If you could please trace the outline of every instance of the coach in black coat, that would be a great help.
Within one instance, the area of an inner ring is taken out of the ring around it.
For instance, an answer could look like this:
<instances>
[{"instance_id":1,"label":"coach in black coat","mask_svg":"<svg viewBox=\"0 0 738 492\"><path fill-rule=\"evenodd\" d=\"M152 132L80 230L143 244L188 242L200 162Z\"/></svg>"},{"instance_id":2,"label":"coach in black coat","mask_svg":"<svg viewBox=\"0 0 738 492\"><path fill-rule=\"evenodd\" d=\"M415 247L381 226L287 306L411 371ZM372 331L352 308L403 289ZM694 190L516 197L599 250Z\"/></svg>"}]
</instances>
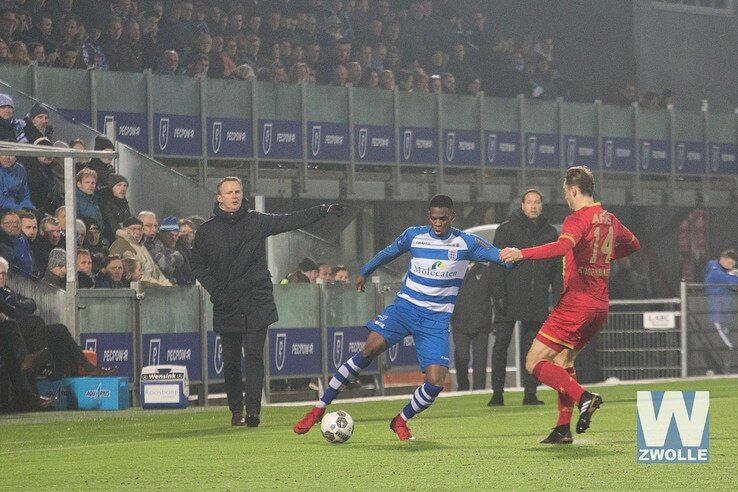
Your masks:
<instances>
[{"instance_id":1,"label":"coach in black coat","mask_svg":"<svg viewBox=\"0 0 738 492\"><path fill-rule=\"evenodd\" d=\"M484 263L470 262L458 294L457 299L451 319L451 324L454 343L454 359L458 391L464 391L470 389L468 374L470 359L470 350L472 355L473 377L473 389L477 390L485 388L488 352L489 334L492 328L492 271L490 266Z\"/></svg>"},{"instance_id":2,"label":"coach in black coat","mask_svg":"<svg viewBox=\"0 0 738 492\"><path fill-rule=\"evenodd\" d=\"M210 294L213 305L213 327L221 336L223 351L225 384L233 425L258 426L263 379L263 349L268 326L278 320L270 273L267 267L265 242L267 237L307 226L330 214L340 214L344 207L339 204L324 205L286 214L267 214L249 210L244 198L242 183L236 178L224 178L218 186L217 201L213 216L199 227L196 233L191 259L192 270L196 278ZM246 375L246 404L247 418L243 419L243 394L241 374L241 346L244 350Z\"/></svg>"},{"instance_id":3,"label":"coach in black coat","mask_svg":"<svg viewBox=\"0 0 738 492\"><path fill-rule=\"evenodd\" d=\"M492 383L493 395L490 405L503 405L503 393L508 348L516 321L521 321L521 355L523 360L543 322L548 317L550 300L549 287L552 291L554 304L560 296L562 288L562 260L558 258L542 261L523 261L515 268L507 271L491 264L493 275L493 299L495 310L495 321L494 326L495 340L492 357ZM493 243L498 248L512 247L525 248L540 245L557 240L558 232L542 214L542 195L536 190L528 190L523 194L521 209L498 227ZM537 379L523 370L522 379L525 392L523 404L539 404L536 394Z\"/></svg>"}]
</instances>

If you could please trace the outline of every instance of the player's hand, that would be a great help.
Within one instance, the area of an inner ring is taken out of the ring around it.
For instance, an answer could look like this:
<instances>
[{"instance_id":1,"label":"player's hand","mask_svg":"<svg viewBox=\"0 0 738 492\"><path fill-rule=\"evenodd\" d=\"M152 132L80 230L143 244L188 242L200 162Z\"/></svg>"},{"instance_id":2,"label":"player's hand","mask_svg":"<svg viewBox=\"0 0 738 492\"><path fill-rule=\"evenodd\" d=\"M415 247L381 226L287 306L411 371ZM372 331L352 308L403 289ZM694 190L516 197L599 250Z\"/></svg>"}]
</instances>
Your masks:
<instances>
[{"instance_id":1,"label":"player's hand","mask_svg":"<svg viewBox=\"0 0 738 492\"><path fill-rule=\"evenodd\" d=\"M509 247L503 249L500 253L500 259L504 262L509 263L518 261L522 260L522 254L518 248Z\"/></svg>"},{"instance_id":2,"label":"player's hand","mask_svg":"<svg viewBox=\"0 0 738 492\"><path fill-rule=\"evenodd\" d=\"M366 280L364 276L358 275L356 278L355 287L358 292L364 292L365 290L365 284Z\"/></svg>"}]
</instances>

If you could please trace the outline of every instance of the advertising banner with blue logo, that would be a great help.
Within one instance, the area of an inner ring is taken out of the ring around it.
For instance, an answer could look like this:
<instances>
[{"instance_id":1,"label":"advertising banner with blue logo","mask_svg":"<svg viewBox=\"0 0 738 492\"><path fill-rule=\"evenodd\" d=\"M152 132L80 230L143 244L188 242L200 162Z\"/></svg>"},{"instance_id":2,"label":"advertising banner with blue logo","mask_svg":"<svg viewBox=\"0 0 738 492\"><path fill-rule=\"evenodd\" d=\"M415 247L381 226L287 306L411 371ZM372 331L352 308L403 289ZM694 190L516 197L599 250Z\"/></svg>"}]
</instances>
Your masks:
<instances>
[{"instance_id":1,"label":"advertising banner with blue logo","mask_svg":"<svg viewBox=\"0 0 738 492\"><path fill-rule=\"evenodd\" d=\"M210 381L220 381L224 380L224 369L223 348L221 336L217 332L209 331L207 333L207 364L208 376ZM245 370L245 360L243 348L242 349L242 374Z\"/></svg>"},{"instance_id":2,"label":"advertising banner with blue logo","mask_svg":"<svg viewBox=\"0 0 738 492\"><path fill-rule=\"evenodd\" d=\"M585 165L593 169L597 167L597 139L593 136L567 135L564 137L565 153L565 163L567 168L581 165Z\"/></svg>"},{"instance_id":3,"label":"advertising banner with blue logo","mask_svg":"<svg viewBox=\"0 0 738 492\"><path fill-rule=\"evenodd\" d=\"M417 356L413 337L409 335L392 347L387 350L386 355L386 360L387 364L390 368L393 367L418 366Z\"/></svg>"},{"instance_id":4,"label":"advertising banner with blue logo","mask_svg":"<svg viewBox=\"0 0 738 492\"><path fill-rule=\"evenodd\" d=\"M669 151L669 142L665 140L642 139L640 142L640 157L641 171L645 173L669 173L671 170Z\"/></svg>"},{"instance_id":5,"label":"advertising banner with blue logo","mask_svg":"<svg viewBox=\"0 0 738 492\"><path fill-rule=\"evenodd\" d=\"M322 375L321 328L269 328L268 333L268 340L267 347L268 355L269 373L271 377L303 375Z\"/></svg>"},{"instance_id":6,"label":"advertising banner with blue logo","mask_svg":"<svg viewBox=\"0 0 738 492\"><path fill-rule=\"evenodd\" d=\"M642 463L708 463L710 459L710 445L709 441L710 425L709 391L637 391L637 462Z\"/></svg>"},{"instance_id":7,"label":"advertising banner with blue logo","mask_svg":"<svg viewBox=\"0 0 738 492\"><path fill-rule=\"evenodd\" d=\"M191 381L201 381L200 346L199 333L190 332L184 333L142 334L142 365L182 365L187 367L188 375Z\"/></svg>"},{"instance_id":8,"label":"advertising banner with blue logo","mask_svg":"<svg viewBox=\"0 0 738 492\"><path fill-rule=\"evenodd\" d=\"M530 168L549 169L555 169L559 167L558 135L554 134L530 133L526 133L526 167Z\"/></svg>"},{"instance_id":9,"label":"advertising banner with blue logo","mask_svg":"<svg viewBox=\"0 0 738 492\"><path fill-rule=\"evenodd\" d=\"M133 338L132 333L128 332L119 333L84 333L80 334L80 345L85 349L97 353L98 363L99 367L117 367L117 375L132 380L133 372Z\"/></svg>"},{"instance_id":10,"label":"advertising banner with blue logo","mask_svg":"<svg viewBox=\"0 0 738 492\"><path fill-rule=\"evenodd\" d=\"M713 142L710 146L710 169L712 173L721 174L727 174L738 175L738 163L737 159L738 153L738 145L726 143L717 143Z\"/></svg>"},{"instance_id":11,"label":"advertising banner with blue logo","mask_svg":"<svg viewBox=\"0 0 738 492\"><path fill-rule=\"evenodd\" d=\"M437 145L437 130L433 128L411 127L402 127L400 132L401 136L401 162L409 163L428 164L434 164L438 162Z\"/></svg>"},{"instance_id":12,"label":"advertising banner with blue logo","mask_svg":"<svg viewBox=\"0 0 738 492\"><path fill-rule=\"evenodd\" d=\"M444 130L444 163L451 165L480 166L480 157L479 132L476 130L466 130L453 129L449 130Z\"/></svg>"},{"instance_id":13,"label":"advertising banner with blue logo","mask_svg":"<svg viewBox=\"0 0 738 492\"><path fill-rule=\"evenodd\" d=\"M154 115L154 131L156 132L154 140L154 146L155 154L160 155L201 156L201 139L200 116L195 116L164 114L157 114Z\"/></svg>"},{"instance_id":14,"label":"advertising banner with blue logo","mask_svg":"<svg viewBox=\"0 0 738 492\"><path fill-rule=\"evenodd\" d=\"M209 118L207 120L207 126L208 156L215 158L244 158L253 156L252 133L252 129L251 120L247 119L227 118Z\"/></svg>"},{"instance_id":15,"label":"advertising banner with blue logo","mask_svg":"<svg viewBox=\"0 0 738 492\"><path fill-rule=\"evenodd\" d=\"M512 168L520 168L519 134L515 132L493 131L489 131L485 133L486 143L486 164L491 167Z\"/></svg>"},{"instance_id":16,"label":"advertising banner with blue logo","mask_svg":"<svg viewBox=\"0 0 738 492\"><path fill-rule=\"evenodd\" d=\"M82 109L67 109L57 108L58 112L64 117L77 123L82 123L87 125L91 125L91 114L90 110Z\"/></svg>"},{"instance_id":17,"label":"advertising banner with blue logo","mask_svg":"<svg viewBox=\"0 0 738 492\"><path fill-rule=\"evenodd\" d=\"M105 133L106 129L108 123L114 123L116 130L116 139L131 147L140 151L146 153L148 149L148 132L146 114L140 113L121 112L111 111L98 111L97 116L97 124L100 132Z\"/></svg>"},{"instance_id":18,"label":"advertising banner with blue logo","mask_svg":"<svg viewBox=\"0 0 738 492\"><path fill-rule=\"evenodd\" d=\"M705 171L705 158L704 146L702 142L686 141L677 141L674 148L675 156L674 154L676 172L682 174L703 174Z\"/></svg>"},{"instance_id":19,"label":"advertising banner with blue logo","mask_svg":"<svg viewBox=\"0 0 738 492\"><path fill-rule=\"evenodd\" d=\"M310 121L308 124L309 149L308 156L308 160L333 161L348 161L350 149L349 146L348 125L340 123L331 123Z\"/></svg>"},{"instance_id":20,"label":"advertising banner with blue logo","mask_svg":"<svg viewBox=\"0 0 738 492\"><path fill-rule=\"evenodd\" d=\"M393 127L372 125L356 125L354 138L355 144L355 157L356 161L369 162L394 162L395 151L394 142L394 131Z\"/></svg>"},{"instance_id":21,"label":"advertising banner with blue logo","mask_svg":"<svg viewBox=\"0 0 738 492\"><path fill-rule=\"evenodd\" d=\"M299 121L283 120L259 120L260 132L259 157L269 159L302 159L302 154L301 124Z\"/></svg>"},{"instance_id":22,"label":"advertising banner with blue logo","mask_svg":"<svg viewBox=\"0 0 738 492\"><path fill-rule=\"evenodd\" d=\"M616 137L603 137L603 170L607 171L628 172L634 172L636 168L634 146L634 142L632 138Z\"/></svg>"},{"instance_id":23,"label":"advertising banner with blue logo","mask_svg":"<svg viewBox=\"0 0 738 492\"><path fill-rule=\"evenodd\" d=\"M363 348L368 332L365 326L354 326L352 327L342 327L328 328L328 372L335 372L345 361ZM378 372L378 363L376 359L362 372Z\"/></svg>"}]
</instances>

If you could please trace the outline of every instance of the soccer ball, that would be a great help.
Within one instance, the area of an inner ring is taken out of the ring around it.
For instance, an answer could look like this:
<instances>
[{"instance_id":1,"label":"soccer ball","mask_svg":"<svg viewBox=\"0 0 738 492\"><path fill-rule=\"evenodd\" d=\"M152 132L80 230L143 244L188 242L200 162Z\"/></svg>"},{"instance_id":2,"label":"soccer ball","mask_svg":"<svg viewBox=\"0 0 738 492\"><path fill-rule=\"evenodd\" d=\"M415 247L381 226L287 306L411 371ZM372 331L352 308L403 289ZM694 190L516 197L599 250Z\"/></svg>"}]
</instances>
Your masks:
<instances>
[{"instance_id":1,"label":"soccer ball","mask_svg":"<svg viewBox=\"0 0 738 492\"><path fill-rule=\"evenodd\" d=\"M324 416L321 421L321 431L326 440L332 443L337 444L346 442L352 435L354 426L354 422L351 416L345 411L341 410L329 413Z\"/></svg>"}]
</instances>

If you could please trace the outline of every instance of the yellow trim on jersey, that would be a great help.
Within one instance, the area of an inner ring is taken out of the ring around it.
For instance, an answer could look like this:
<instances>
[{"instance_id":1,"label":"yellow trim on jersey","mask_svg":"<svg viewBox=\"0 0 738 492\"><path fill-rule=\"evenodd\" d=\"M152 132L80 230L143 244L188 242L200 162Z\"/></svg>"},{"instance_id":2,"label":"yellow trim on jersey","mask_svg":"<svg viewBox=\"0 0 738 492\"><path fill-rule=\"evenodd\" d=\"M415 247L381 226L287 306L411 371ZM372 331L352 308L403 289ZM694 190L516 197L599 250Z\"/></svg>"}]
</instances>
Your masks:
<instances>
[{"instance_id":1,"label":"yellow trim on jersey","mask_svg":"<svg viewBox=\"0 0 738 492\"><path fill-rule=\"evenodd\" d=\"M545 333L541 330L539 334L551 341L555 343L563 346L572 350L575 348L571 345Z\"/></svg>"},{"instance_id":2,"label":"yellow trim on jersey","mask_svg":"<svg viewBox=\"0 0 738 492\"><path fill-rule=\"evenodd\" d=\"M571 240L574 245L578 244L577 243L573 236L569 233L563 233L559 236L559 240L561 238L565 238Z\"/></svg>"}]
</instances>

